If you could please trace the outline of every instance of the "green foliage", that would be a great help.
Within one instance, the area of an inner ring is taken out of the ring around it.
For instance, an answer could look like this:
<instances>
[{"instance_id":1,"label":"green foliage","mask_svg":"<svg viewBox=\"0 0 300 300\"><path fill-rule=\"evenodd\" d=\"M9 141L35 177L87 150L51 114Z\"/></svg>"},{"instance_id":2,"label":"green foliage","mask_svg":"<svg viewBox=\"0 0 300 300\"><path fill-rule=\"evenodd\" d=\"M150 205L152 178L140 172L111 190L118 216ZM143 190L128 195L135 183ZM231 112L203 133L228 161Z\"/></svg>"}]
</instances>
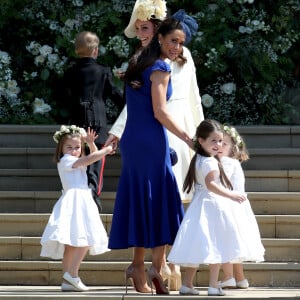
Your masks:
<instances>
[{"instance_id":1,"label":"green foliage","mask_svg":"<svg viewBox=\"0 0 300 300\"><path fill-rule=\"evenodd\" d=\"M200 89L202 95L208 94L214 101L213 105L205 108L205 116L225 122L240 124L288 124L292 122L289 116L289 112L293 112L293 106L288 103L281 96L285 90L292 87L299 88L299 77L293 77L296 67L299 63L299 35L300 6L299 1L276 1L276 3L269 1L225 0L207 1L201 0L201 11L195 14L199 24L199 32L192 44L193 52L198 63L197 70ZM226 94L222 90L223 84L232 84L235 90Z\"/></svg>"},{"instance_id":2,"label":"green foliage","mask_svg":"<svg viewBox=\"0 0 300 300\"><path fill-rule=\"evenodd\" d=\"M269 0L170 0L167 3L170 15L181 8L186 8L187 12L195 17L199 25L198 33L188 46L193 54L201 95L213 99L212 105L204 108L205 116L216 119L222 122L238 124L292 124L289 114L295 114L293 106L282 95L287 88L300 89L298 68L300 64L300 0L280 0L276 2ZM57 81L75 58L74 47L74 38L79 31L88 30L96 32L100 39L100 55L98 61L115 69L120 68L122 64L127 62L138 41L125 38L123 31L128 23L135 0L8 0L0 0L0 123L13 123L42 124L55 123L58 115L55 98L55 89ZM111 123L119 112L109 100L107 111ZM122 83L115 77L115 85L122 89Z\"/></svg>"}]
</instances>

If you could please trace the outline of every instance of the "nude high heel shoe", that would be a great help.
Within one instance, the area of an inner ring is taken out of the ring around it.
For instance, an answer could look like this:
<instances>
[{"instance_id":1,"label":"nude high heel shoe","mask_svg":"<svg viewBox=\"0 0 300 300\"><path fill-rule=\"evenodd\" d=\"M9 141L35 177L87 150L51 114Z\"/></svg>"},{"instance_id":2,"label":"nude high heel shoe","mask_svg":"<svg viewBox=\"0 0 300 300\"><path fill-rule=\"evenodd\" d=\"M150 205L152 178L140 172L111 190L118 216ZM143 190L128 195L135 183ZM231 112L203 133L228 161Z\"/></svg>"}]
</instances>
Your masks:
<instances>
[{"instance_id":1,"label":"nude high heel shoe","mask_svg":"<svg viewBox=\"0 0 300 300\"><path fill-rule=\"evenodd\" d=\"M152 295L153 293L152 282L154 285L156 290L156 294L169 294L169 292L165 285L164 286L163 280L161 276L153 266L151 266L148 270L148 272L147 272L150 284Z\"/></svg>"},{"instance_id":2,"label":"nude high heel shoe","mask_svg":"<svg viewBox=\"0 0 300 300\"><path fill-rule=\"evenodd\" d=\"M168 281L168 284L170 279L170 278L172 274L171 270L167 264L166 264L162 266L161 271L161 276L164 282L167 281Z\"/></svg>"},{"instance_id":3,"label":"nude high heel shoe","mask_svg":"<svg viewBox=\"0 0 300 300\"><path fill-rule=\"evenodd\" d=\"M126 269L125 273L125 277L126 295L127 293L128 280L131 279L133 287L134 287L137 292L142 293L148 293L152 292L153 293L149 286L148 286L146 282L143 286L141 280L141 277L137 269L131 265Z\"/></svg>"},{"instance_id":4,"label":"nude high heel shoe","mask_svg":"<svg viewBox=\"0 0 300 300\"><path fill-rule=\"evenodd\" d=\"M168 287L170 291L178 291L180 287L182 284L180 268L180 266L176 265L174 265L174 269L171 271L171 275L168 280Z\"/></svg>"}]
</instances>

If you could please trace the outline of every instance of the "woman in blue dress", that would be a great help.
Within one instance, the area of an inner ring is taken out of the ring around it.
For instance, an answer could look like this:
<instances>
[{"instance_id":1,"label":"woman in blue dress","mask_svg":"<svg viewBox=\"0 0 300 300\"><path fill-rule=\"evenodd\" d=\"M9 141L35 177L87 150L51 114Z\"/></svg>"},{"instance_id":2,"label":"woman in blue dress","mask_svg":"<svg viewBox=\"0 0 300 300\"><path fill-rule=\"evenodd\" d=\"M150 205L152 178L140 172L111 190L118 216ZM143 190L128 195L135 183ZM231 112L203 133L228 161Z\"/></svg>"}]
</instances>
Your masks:
<instances>
[{"instance_id":1,"label":"woman in blue dress","mask_svg":"<svg viewBox=\"0 0 300 300\"><path fill-rule=\"evenodd\" d=\"M131 278L136 291L146 293L151 291L153 282L157 294L167 294L169 290L164 286L160 273L165 245L172 245L183 216L183 208L175 177L172 170L166 128L192 147L192 140L188 133L178 126L167 111L166 103L172 92L172 88L170 80L170 66L163 60L167 58L171 60L180 57L184 62L185 58L182 55L185 36L181 23L173 19L166 19L161 25L151 43L142 52L138 57L133 57L125 74L126 91L127 117L125 129L120 142L120 147L122 159L122 168L117 193L109 241L109 249L119 249L134 248L134 256L131 264L126 271L126 291L127 289L127 280ZM144 256L145 248L152 248L152 264L147 272L151 286L151 290L147 284L144 266Z\"/></svg>"}]
</instances>

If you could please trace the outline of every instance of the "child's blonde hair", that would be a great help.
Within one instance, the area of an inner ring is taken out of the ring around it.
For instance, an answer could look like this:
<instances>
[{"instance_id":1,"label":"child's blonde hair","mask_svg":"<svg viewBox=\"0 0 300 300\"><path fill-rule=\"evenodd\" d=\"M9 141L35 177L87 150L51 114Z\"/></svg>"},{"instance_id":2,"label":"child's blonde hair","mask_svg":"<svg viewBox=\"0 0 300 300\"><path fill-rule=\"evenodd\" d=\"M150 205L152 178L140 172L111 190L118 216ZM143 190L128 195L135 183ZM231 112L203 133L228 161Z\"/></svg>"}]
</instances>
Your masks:
<instances>
[{"instance_id":1,"label":"child's blonde hair","mask_svg":"<svg viewBox=\"0 0 300 300\"><path fill-rule=\"evenodd\" d=\"M54 160L57 164L63 156L63 147L66 141L67 140L73 138L79 138L81 141L81 150L82 148L81 156L85 156L84 149L85 144L84 141L83 136L86 136L86 131L82 128L78 127L74 125L62 125L59 130L55 132L53 136L53 140L57 143L54 159Z\"/></svg>"},{"instance_id":2,"label":"child's blonde hair","mask_svg":"<svg viewBox=\"0 0 300 300\"><path fill-rule=\"evenodd\" d=\"M231 150L230 157L234 158L240 161L241 162L247 161L249 158L249 154L245 143L243 139L234 127L227 125L223 125L223 128L224 134L230 137L232 144L232 146Z\"/></svg>"},{"instance_id":3,"label":"child's blonde hair","mask_svg":"<svg viewBox=\"0 0 300 300\"><path fill-rule=\"evenodd\" d=\"M94 33L88 31L85 31L81 32L76 35L75 44L75 53L80 57L87 57L92 56L93 52L99 45L99 40L98 36Z\"/></svg>"}]
</instances>

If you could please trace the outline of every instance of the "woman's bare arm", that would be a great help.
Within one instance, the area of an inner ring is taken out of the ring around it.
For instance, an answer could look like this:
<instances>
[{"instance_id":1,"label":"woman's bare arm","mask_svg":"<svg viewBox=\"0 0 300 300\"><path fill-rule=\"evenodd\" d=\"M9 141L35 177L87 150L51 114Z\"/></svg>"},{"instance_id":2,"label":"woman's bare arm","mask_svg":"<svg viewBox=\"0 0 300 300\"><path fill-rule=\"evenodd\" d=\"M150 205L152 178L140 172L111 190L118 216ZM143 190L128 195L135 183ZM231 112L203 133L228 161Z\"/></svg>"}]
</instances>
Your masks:
<instances>
[{"instance_id":1,"label":"woman's bare arm","mask_svg":"<svg viewBox=\"0 0 300 300\"><path fill-rule=\"evenodd\" d=\"M152 84L151 89L153 110L155 118L165 127L179 138L185 142L191 147L193 146L192 140L188 133L178 126L171 116L167 110L166 95L170 74L166 72L158 71L154 71L151 75L150 80L151 78Z\"/></svg>"}]
</instances>

